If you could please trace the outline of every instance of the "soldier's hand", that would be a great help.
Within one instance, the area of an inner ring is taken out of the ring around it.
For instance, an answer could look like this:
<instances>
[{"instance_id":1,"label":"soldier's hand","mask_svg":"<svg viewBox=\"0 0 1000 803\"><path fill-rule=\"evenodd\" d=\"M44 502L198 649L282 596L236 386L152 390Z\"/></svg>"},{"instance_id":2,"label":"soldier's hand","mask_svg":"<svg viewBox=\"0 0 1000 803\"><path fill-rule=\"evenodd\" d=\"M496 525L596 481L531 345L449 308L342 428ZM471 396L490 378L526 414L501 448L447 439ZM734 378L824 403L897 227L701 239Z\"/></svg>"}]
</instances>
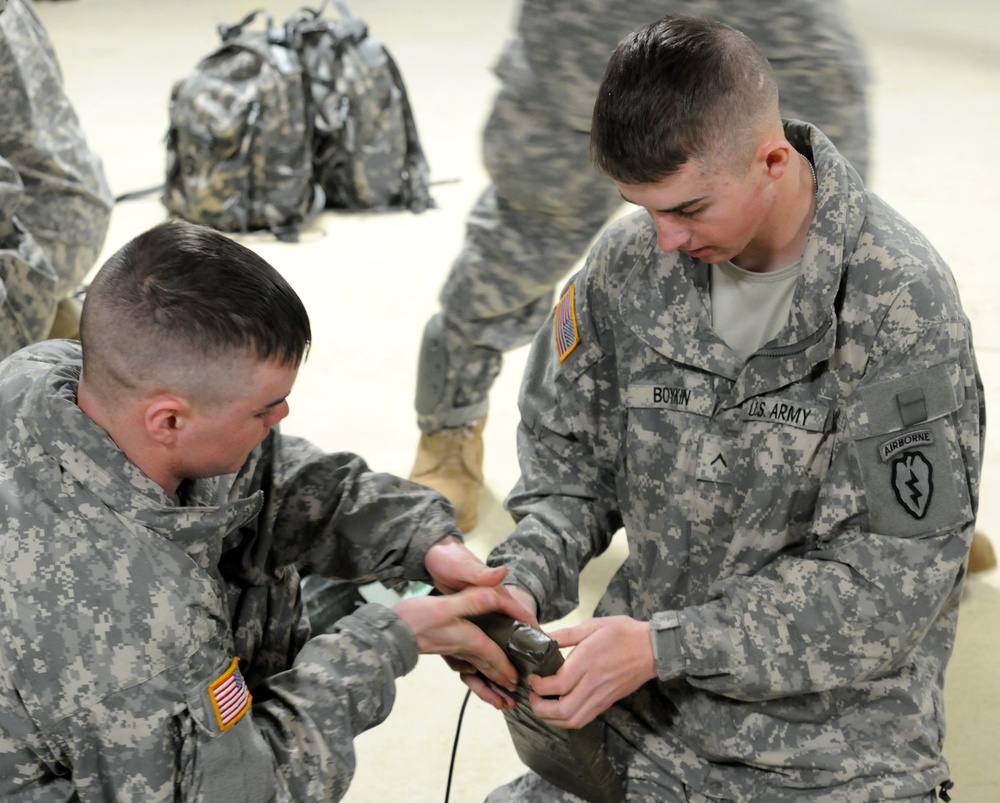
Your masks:
<instances>
[{"instance_id":1,"label":"soldier's hand","mask_svg":"<svg viewBox=\"0 0 1000 803\"><path fill-rule=\"evenodd\" d=\"M506 575L506 569L502 567L489 568L477 556L472 553L458 537L449 536L434 544L425 555L424 564L436 588L446 595L471 586L497 586Z\"/></svg>"},{"instance_id":2,"label":"soldier's hand","mask_svg":"<svg viewBox=\"0 0 1000 803\"><path fill-rule=\"evenodd\" d=\"M444 658L446 662L454 671L458 672L463 683L482 700L497 709L501 710L515 707L516 703L513 697L508 693L512 688L504 688L489 680L473 665L454 656L446 656Z\"/></svg>"},{"instance_id":3,"label":"soldier's hand","mask_svg":"<svg viewBox=\"0 0 1000 803\"><path fill-rule=\"evenodd\" d=\"M537 627L537 611L538 605L533 595L522 587L512 584L507 584L504 587L521 607L530 615L530 618L519 617L518 619L531 625Z\"/></svg>"},{"instance_id":4,"label":"soldier's hand","mask_svg":"<svg viewBox=\"0 0 1000 803\"><path fill-rule=\"evenodd\" d=\"M499 611L517 619L523 619L527 614L505 589L492 587L474 587L448 595L420 597L403 600L395 605L394 610L413 631L419 652L451 656L469 665L502 688L513 689L517 681L517 672L501 649L477 626L468 621L466 617L491 611Z\"/></svg>"},{"instance_id":5,"label":"soldier's hand","mask_svg":"<svg viewBox=\"0 0 1000 803\"><path fill-rule=\"evenodd\" d=\"M445 660L453 670L459 673L461 679L480 699L499 710L514 708L516 704L514 698L506 693L505 689L491 682L479 672L475 666L455 656L445 656ZM512 584L502 586L524 610L522 614L513 618L537 627L537 603L533 596L521 587Z\"/></svg>"},{"instance_id":6,"label":"soldier's hand","mask_svg":"<svg viewBox=\"0 0 1000 803\"><path fill-rule=\"evenodd\" d=\"M573 647L560 670L550 677L529 676L528 681L532 691L529 697L533 709L542 719L557 727L574 729L583 727L616 702L634 691L656 675L649 624L624 616L591 619L577 626L553 631L549 634L562 647Z\"/></svg>"}]
</instances>

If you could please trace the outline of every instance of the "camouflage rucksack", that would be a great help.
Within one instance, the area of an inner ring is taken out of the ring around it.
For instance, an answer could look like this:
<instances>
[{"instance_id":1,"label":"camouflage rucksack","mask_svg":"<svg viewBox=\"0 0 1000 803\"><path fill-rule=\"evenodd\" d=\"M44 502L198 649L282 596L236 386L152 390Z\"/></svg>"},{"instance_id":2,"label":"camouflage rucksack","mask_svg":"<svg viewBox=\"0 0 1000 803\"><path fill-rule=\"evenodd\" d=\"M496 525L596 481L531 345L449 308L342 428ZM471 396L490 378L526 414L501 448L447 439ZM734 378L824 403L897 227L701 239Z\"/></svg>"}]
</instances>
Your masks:
<instances>
[{"instance_id":1,"label":"camouflage rucksack","mask_svg":"<svg viewBox=\"0 0 1000 803\"><path fill-rule=\"evenodd\" d=\"M266 228L282 239L296 240L299 229L325 206L322 191L312 177L312 119L298 52L287 28L277 28L267 12L253 12L237 24L218 26L223 46L202 60L191 75L173 85L169 107L170 123L167 138L167 173L163 201L168 210L177 216L227 232L244 232ZM266 18L266 31L246 30L260 13Z\"/></svg>"},{"instance_id":2,"label":"camouflage rucksack","mask_svg":"<svg viewBox=\"0 0 1000 803\"><path fill-rule=\"evenodd\" d=\"M339 21L322 17L328 1L317 10L304 8L285 23L299 43L301 62L308 81L313 114L313 172L326 194L327 207L350 209L381 209L404 208L417 213L435 205L429 193L429 169L418 138L415 122L400 72L386 48L370 35L364 22L352 16L342 0L332 0L340 15Z\"/></svg>"}]
</instances>

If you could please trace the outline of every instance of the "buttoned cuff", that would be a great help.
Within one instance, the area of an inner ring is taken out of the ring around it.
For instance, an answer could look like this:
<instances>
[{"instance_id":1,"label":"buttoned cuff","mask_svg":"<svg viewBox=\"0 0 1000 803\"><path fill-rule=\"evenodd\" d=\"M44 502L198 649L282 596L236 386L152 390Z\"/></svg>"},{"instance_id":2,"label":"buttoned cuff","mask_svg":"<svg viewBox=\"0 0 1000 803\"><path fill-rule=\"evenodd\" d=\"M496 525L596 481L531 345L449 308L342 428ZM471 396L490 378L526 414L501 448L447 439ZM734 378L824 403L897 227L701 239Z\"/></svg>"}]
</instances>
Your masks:
<instances>
[{"instance_id":1,"label":"buttoned cuff","mask_svg":"<svg viewBox=\"0 0 1000 803\"><path fill-rule=\"evenodd\" d=\"M376 604L367 604L360 607L352 614L339 620L338 629L356 634L384 655L389 658L394 677L405 675L415 667L419 655L416 640L411 630L392 608Z\"/></svg>"}]
</instances>

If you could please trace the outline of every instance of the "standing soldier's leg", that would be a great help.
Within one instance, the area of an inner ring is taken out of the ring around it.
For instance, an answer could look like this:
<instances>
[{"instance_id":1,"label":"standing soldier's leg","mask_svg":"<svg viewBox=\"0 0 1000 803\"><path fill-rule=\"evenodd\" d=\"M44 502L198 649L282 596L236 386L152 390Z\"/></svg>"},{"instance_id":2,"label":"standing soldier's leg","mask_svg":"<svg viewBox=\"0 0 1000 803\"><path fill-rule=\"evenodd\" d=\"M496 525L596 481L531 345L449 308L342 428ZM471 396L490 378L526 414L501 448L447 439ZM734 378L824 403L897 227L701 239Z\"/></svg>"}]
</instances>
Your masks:
<instances>
[{"instance_id":1,"label":"standing soldier's leg","mask_svg":"<svg viewBox=\"0 0 1000 803\"><path fill-rule=\"evenodd\" d=\"M612 183L592 169L588 156L589 130L568 126L540 102L529 81L518 81L515 74L498 97L484 135L484 159L493 183L483 194L468 217L465 242L441 293L442 310L426 326L419 362L416 407L422 435L411 478L442 491L456 506L456 517L464 531L475 524L482 478L482 425L487 412L489 391L500 369L503 352L528 343L552 308L554 287L578 261L598 230L621 203ZM499 72L525 70L520 47L507 52Z\"/></svg>"},{"instance_id":2,"label":"standing soldier's leg","mask_svg":"<svg viewBox=\"0 0 1000 803\"><path fill-rule=\"evenodd\" d=\"M779 85L781 113L784 117L803 120L819 127L851 162L864 180L869 172L870 158L868 99L869 70L864 46L854 29L844 0L776 0L768 4L745 2L714 3L714 12L705 13L741 31L753 40L772 65ZM689 0L694 8L702 4L699 0Z\"/></svg>"},{"instance_id":3,"label":"standing soldier's leg","mask_svg":"<svg viewBox=\"0 0 1000 803\"><path fill-rule=\"evenodd\" d=\"M24 197L23 185L17 172L6 160L0 157L0 359L29 344L45 337L51 326L55 311L55 292L57 278L47 257L30 234L25 231L17 219L17 211Z\"/></svg>"},{"instance_id":4,"label":"standing soldier's leg","mask_svg":"<svg viewBox=\"0 0 1000 803\"><path fill-rule=\"evenodd\" d=\"M466 531L474 525L482 479L482 424L488 409L488 394L501 365L503 352L528 343L552 309L553 289L579 259L594 236L621 202L612 184L592 169L587 153L588 133L564 127L505 93L498 100L485 134L485 159L494 183L484 192L467 220L466 240L441 293L442 310L427 324L420 356L416 405L422 436L411 478L437 488L456 504L458 524Z\"/></svg>"},{"instance_id":5,"label":"standing soldier's leg","mask_svg":"<svg viewBox=\"0 0 1000 803\"><path fill-rule=\"evenodd\" d=\"M87 145L74 109L65 95L60 67L47 33L28 0L8 0L0 16L0 153L19 177L22 192L16 202L4 203L0 215L16 214L16 221L5 217L6 224L19 226L37 245L47 261L52 280L7 288L5 303L14 307L0 322L5 327L17 321L20 330L0 333L0 343L16 347L53 335L72 335L76 320L70 314L66 331L51 332L58 305L71 305L70 297L97 259L107 230L113 201L99 160Z\"/></svg>"}]
</instances>

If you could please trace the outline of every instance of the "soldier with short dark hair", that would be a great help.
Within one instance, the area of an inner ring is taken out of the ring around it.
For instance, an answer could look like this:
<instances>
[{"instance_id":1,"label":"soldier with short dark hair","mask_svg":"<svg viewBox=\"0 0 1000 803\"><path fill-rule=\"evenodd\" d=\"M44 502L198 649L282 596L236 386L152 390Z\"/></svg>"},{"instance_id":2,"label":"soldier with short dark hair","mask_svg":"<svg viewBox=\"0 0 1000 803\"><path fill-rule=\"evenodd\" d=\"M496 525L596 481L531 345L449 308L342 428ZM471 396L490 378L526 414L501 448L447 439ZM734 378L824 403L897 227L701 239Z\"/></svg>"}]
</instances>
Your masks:
<instances>
[{"instance_id":1,"label":"soldier with short dark hair","mask_svg":"<svg viewBox=\"0 0 1000 803\"><path fill-rule=\"evenodd\" d=\"M505 570L488 568L462 544L446 500L416 483L371 471L356 454L327 454L279 430L298 369L310 346L310 324L301 300L277 271L255 253L214 230L177 221L161 224L135 238L111 256L93 280L82 313L82 343L58 339L27 346L0 363L0 522L0 796L5 800L165 800L318 801L342 798L354 771L353 736L385 719L394 700L394 679L412 669L419 653L459 653L508 689L517 675L501 651L464 616L490 609L526 616L499 584ZM331 633L310 638L299 589L298 565L325 577L431 581L447 595L404 599L391 608L368 604L340 620Z\"/></svg>"},{"instance_id":2,"label":"soldier with short dark hair","mask_svg":"<svg viewBox=\"0 0 1000 803\"><path fill-rule=\"evenodd\" d=\"M517 525L487 561L507 568L513 594L547 622L576 608L580 571L623 527L629 552L592 618L552 634L569 655L554 676L529 678L534 713L556 727L578 728L600 716L607 751L625 781L629 803L931 800L950 773L942 753L944 673L952 650L978 500L985 407L969 327L949 268L920 232L865 187L857 171L813 124L780 118L776 81L769 63L750 39L719 21L670 15L628 35L611 56L595 104L592 129L593 162L640 211L616 222L602 235L534 341L521 390L518 441L521 478L505 502ZM491 795L489 801L577 801L531 772ZM470 673L465 680L494 705L511 705L509 698Z\"/></svg>"}]
</instances>

